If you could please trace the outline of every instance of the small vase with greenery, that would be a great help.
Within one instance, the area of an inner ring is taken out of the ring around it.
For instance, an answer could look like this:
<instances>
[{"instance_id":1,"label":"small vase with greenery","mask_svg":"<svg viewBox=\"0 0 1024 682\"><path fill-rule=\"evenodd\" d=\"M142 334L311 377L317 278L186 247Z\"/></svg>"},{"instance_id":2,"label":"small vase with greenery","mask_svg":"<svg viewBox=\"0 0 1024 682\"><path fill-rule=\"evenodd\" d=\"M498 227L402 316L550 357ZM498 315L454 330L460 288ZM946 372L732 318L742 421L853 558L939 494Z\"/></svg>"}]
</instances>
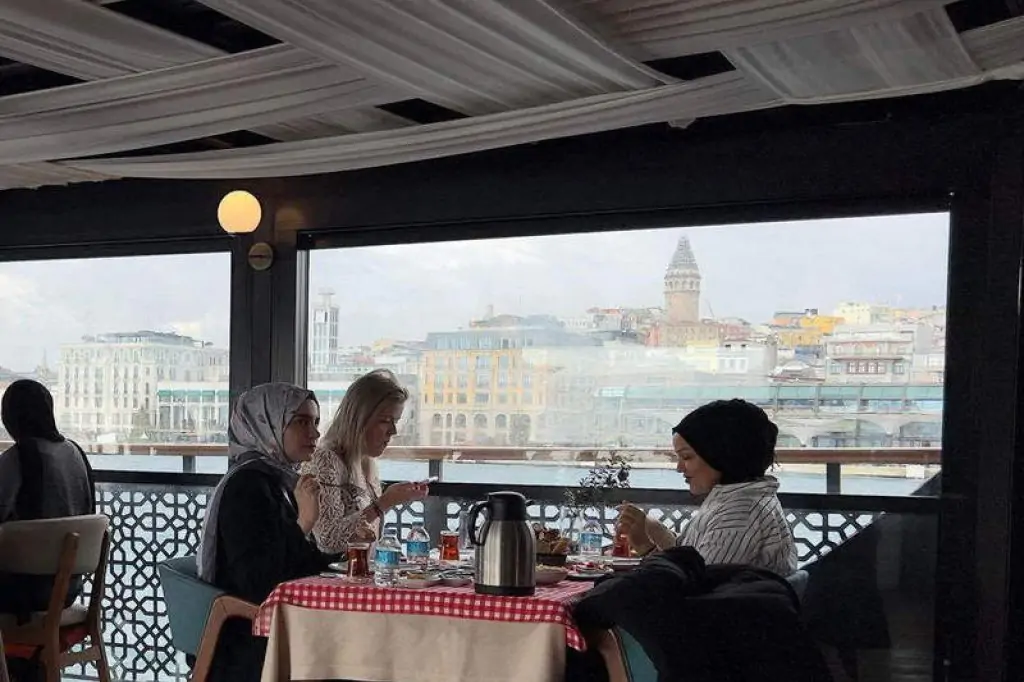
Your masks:
<instances>
[{"instance_id":1,"label":"small vase with greenery","mask_svg":"<svg viewBox=\"0 0 1024 682\"><path fill-rule=\"evenodd\" d=\"M617 504L621 501L614 496L615 491L630 487L631 461L629 455L614 450L606 455L595 453L594 466L580 479L578 488L567 489L564 494L563 512L568 521L564 531L574 544L583 522L583 515L589 509L596 509L598 519L603 521L603 511L607 506Z\"/></svg>"}]
</instances>

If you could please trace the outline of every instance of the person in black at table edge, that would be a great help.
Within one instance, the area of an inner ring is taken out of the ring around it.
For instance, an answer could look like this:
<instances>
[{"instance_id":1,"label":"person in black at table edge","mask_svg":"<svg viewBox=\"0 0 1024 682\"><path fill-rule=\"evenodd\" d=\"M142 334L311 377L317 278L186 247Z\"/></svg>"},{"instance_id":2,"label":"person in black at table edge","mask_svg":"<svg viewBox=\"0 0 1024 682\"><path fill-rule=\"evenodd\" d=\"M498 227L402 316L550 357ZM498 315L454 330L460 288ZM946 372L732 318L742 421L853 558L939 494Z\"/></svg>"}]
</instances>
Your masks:
<instances>
[{"instance_id":1,"label":"person in black at table edge","mask_svg":"<svg viewBox=\"0 0 1024 682\"><path fill-rule=\"evenodd\" d=\"M95 513L95 485L93 473L85 454L78 445L64 438L56 426L52 396L46 387L34 380L14 381L3 394L0 417L15 444L0 455L0 523L87 515ZM27 620L31 613L47 610L53 585L52 576L9 575L0 573L0 614L13 614L17 620ZM42 679L43 675L36 661L11 660L11 672L20 680ZM83 576L73 576L65 602L69 607L82 592Z\"/></svg>"},{"instance_id":2,"label":"person in black at table edge","mask_svg":"<svg viewBox=\"0 0 1024 682\"><path fill-rule=\"evenodd\" d=\"M310 458L318 441L319 405L313 392L284 382L256 386L239 397L234 406L229 425L229 470L214 491L207 509L198 561L200 578L236 596L257 604L265 600L279 583L321 572L338 556L320 553L310 535L319 515L319 489L314 477L298 475L297 466ZM226 624L218 643L210 673L212 682L243 682L260 680L267 640L252 636L250 623L240 620Z\"/></svg>"}]
</instances>

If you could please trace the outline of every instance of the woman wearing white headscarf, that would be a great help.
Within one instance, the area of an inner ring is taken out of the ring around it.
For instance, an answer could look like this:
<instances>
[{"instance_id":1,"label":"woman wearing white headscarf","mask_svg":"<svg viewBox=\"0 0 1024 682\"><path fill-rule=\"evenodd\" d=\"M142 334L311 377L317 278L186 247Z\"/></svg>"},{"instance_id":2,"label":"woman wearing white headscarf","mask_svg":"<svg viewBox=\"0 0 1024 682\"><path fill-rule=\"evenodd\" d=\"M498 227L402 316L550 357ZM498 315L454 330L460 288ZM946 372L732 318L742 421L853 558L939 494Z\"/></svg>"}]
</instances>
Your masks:
<instances>
[{"instance_id":1,"label":"woman wearing white headscarf","mask_svg":"<svg viewBox=\"0 0 1024 682\"><path fill-rule=\"evenodd\" d=\"M319 516L319 490L314 478L297 474L298 464L309 459L318 440L319 407L313 392L287 383L260 384L242 395L234 405L229 428L229 470L215 490L208 505L199 555L199 577L245 600L260 604L280 582L322 572L335 557L321 553L311 538L311 531ZM267 640L251 636L251 624L239 621L228 623L220 636L209 679L238 681L259 680Z\"/></svg>"}]
</instances>

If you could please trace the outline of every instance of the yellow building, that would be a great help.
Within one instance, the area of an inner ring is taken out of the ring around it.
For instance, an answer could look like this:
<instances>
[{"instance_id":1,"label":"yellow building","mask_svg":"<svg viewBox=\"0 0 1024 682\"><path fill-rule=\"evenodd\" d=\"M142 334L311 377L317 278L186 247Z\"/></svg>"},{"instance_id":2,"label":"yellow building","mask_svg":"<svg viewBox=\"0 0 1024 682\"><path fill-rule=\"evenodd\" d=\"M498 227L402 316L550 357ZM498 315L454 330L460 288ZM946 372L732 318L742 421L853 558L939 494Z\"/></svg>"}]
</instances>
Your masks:
<instances>
[{"instance_id":1,"label":"yellow building","mask_svg":"<svg viewBox=\"0 0 1024 682\"><path fill-rule=\"evenodd\" d=\"M800 347L819 346L823 344L824 337L833 333L837 325L844 323L842 318L832 315L819 315L816 310L809 310L801 314L791 313L776 313L773 320L773 331L777 338L779 348L792 349Z\"/></svg>"},{"instance_id":2,"label":"yellow building","mask_svg":"<svg viewBox=\"0 0 1024 682\"><path fill-rule=\"evenodd\" d=\"M535 441L541 418L547 406L548 386L552 369L538 360L545 355L531 350L554 347L596 345L589 337L568 332L552 318L541 316L518 318L505 316L476 322L469 329L449 332L432 332L427 335L427 348L420 366L421 408L419 412L421 438L429 445L524 445Z\"/></svg>"}]
</instances>

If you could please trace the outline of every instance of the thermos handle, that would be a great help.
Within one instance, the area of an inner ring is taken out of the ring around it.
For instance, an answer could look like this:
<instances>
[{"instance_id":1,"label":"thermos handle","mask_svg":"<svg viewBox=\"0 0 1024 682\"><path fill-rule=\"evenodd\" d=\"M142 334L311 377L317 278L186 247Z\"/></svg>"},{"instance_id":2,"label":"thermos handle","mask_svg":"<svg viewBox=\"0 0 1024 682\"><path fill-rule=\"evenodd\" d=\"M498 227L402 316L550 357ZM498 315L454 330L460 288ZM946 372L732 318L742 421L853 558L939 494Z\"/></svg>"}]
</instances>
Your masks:
<instances>
[{"instance_id":1,"label":"thermos handle","mask_svg":"<svg viewBox=\"0 0 1024 682\"><path fill-rule=\"evenodd\" d=\"M485 501L481 501L474 504L471 508L467 518L468 530L470 542L475 546L482 546L483 542L477 537L477 518L485 507L489 506L489 502Z\"/></svg>"}]
</instances>

